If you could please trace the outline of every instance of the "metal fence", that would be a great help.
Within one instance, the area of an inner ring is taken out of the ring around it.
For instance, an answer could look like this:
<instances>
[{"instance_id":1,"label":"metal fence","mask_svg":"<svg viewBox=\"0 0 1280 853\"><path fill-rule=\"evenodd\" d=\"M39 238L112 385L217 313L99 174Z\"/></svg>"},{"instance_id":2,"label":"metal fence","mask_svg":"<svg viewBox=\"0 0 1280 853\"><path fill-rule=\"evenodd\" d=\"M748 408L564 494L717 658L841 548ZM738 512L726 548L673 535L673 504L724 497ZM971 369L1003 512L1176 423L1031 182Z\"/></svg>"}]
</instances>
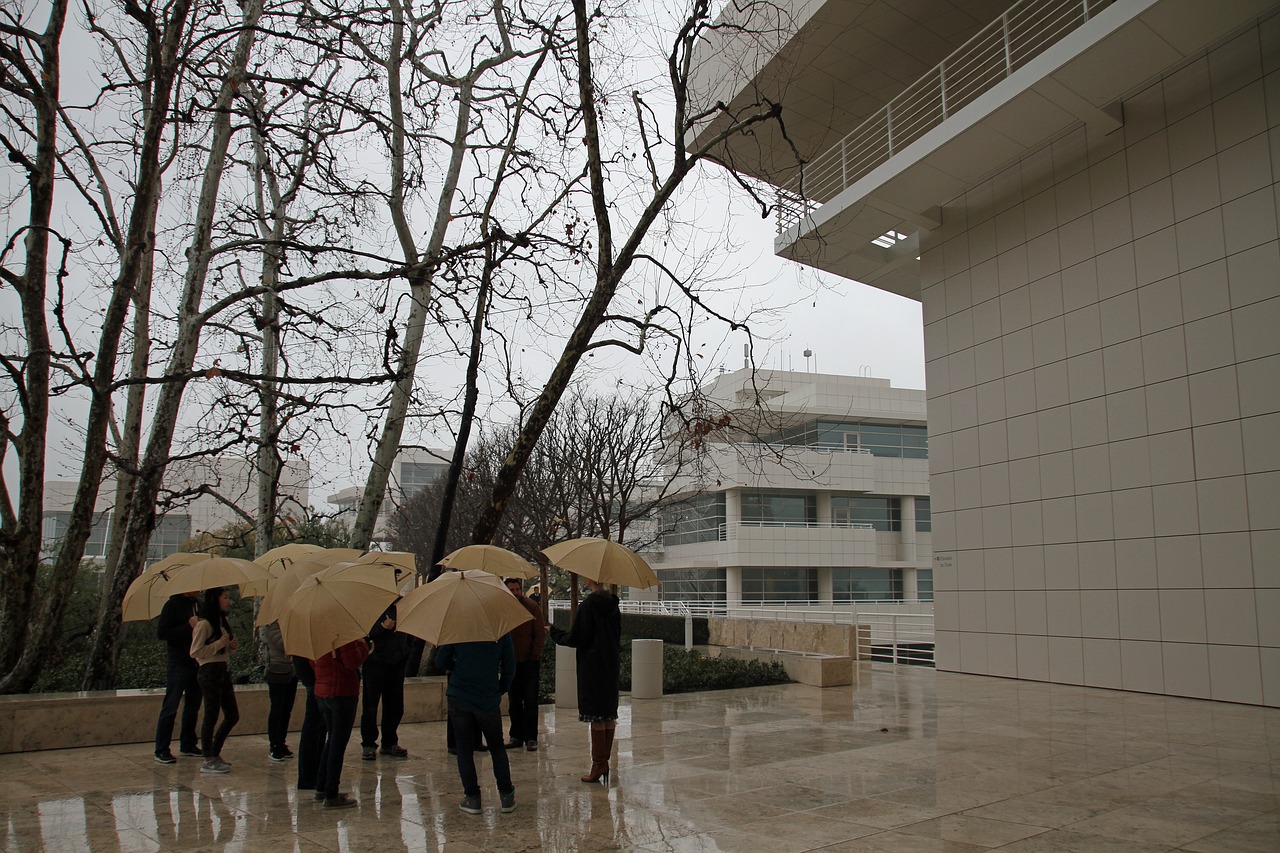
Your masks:
<instances>
[{"instance_id":1,"label":"metal fence","mask_svg":"<svg viewBox=\"0 0 1280 853\"><path fill-rule=\"evenodd\" d=\"M867 119L834 146L803 167L798 177L777 190L779 235L999 83L1113 3L1115 0L1024 0L1016 4Z\"/></svg>"},{"instance_id":2,"label":"metal fence","mask_svg":"<svg viewBox=\"0 0 1280 853\"><path fill-rule=\"evenodd\" d=\"M769 601L744 605L729 605L724 602L706 602L659 600L624 600L619 603L623 612L653 615L804 622L808 623L869 626L871 635L872 660L900 664L933 666L935 662L934 641L934 614L928 609L933 602L893 600L859 603L866 606L831 607L790 601ZM554 599L548 603L552 610L569 609L569 600Z\"/></svg>"}]
</instances>

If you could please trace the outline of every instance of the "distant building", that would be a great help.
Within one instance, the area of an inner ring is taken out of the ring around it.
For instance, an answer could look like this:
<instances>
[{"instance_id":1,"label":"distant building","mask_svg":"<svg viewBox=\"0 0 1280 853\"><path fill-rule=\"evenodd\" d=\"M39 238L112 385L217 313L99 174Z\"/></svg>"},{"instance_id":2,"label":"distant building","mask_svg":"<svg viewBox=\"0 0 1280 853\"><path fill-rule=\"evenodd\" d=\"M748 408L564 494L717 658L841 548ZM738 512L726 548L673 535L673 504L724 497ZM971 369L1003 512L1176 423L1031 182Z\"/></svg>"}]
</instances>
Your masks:
<instances>
[{"instance_id":1,"label":"distant building","mask_svg":"<svg viewBox=\"0 0 1280 853\"><path fill-rule=\"evenodd\" d=\"M663 599L724 602L730 605L782 602L830 605L872 601L932 599L931 532L924 391L891 388L889 380L799 372L742 370L722 375L703 391L712 419L725 424L708 433L695 461L674 473L671 502L660 512L661 548L653 557Z\"/></svg>"},{"instance_id":2,"label":"distant building","mask_svg":"<svg viewBox=\"0 0 1280 853\"><path fill-rule=\"evenodd\" d=\"M164 480L162 497L175 506L159 517L148 547L148 560L155 560L179 550L183 542L200 533L216 531L244 520L236 508L252 516L256 513L257 481L253 462L228 455L172 463ZM46 481L45 487L41 552L47 556L55 553L67 529L78 483L74 481ZM292 458L285 460L281 474L279 492L282 517L302 516L309 503L310 468L306 460ZM113 516L116 480L107 476L100 487L95 508L95 519L84 554L85 558L100 559L105 557Z\"/></svg>"},{"instance_id":3,"label":"distant building","mask_svg":"<svg viewBox=\"0 0 1280 853\"><path fill-rule=\"evenodd\" d=\"M394 462L385 497L379 511L373 539L382 543L390 539L388 529L391 516L397 508L424 488L444 477L447 473L453 453L453 448L407 448L401 448ZM337 519L349 524L355 519L364 487L352 486L328 496L328 502L337 507Z\"/></svg>"}]
</instances>

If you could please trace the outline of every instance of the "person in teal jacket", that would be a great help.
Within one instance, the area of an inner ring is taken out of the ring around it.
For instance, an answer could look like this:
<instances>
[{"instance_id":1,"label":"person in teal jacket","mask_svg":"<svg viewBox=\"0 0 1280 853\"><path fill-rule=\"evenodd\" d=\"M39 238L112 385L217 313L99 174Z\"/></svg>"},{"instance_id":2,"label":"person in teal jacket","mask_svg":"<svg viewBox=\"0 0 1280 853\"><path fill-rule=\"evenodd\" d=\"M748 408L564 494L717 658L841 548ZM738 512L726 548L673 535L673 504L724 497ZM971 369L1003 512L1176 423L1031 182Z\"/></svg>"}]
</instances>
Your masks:
<instances>
[{"instance_id":1,"label":"person in teal jacket","mask_svg":"<svg viewBox=\"0 0 1280 853\"><path fill-rule=\"evenodd\" d=\"M454 727L457 743L457 762L464 793L460 808L468 814L481 814L481 794L474 759L474 747L479 731L489 747L502 813L515 810L515 792L502 734L501 698L510 688L517 672L513 640L508 635L496 642L473 642L440 646L436 653L436 665L449 673L446 693L450 725Z\"/></svg>"}]
</instances>

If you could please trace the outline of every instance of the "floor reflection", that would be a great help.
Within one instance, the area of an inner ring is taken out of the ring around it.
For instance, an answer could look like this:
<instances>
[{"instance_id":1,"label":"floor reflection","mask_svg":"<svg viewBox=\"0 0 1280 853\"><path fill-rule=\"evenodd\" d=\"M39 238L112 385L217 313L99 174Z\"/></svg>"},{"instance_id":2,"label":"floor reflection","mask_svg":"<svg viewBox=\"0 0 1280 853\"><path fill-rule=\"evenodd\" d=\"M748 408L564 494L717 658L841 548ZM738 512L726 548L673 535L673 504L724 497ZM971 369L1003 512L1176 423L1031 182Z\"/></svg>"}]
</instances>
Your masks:
<instances>
[{"instance_id":1,"label":"floor reflection","mask_svg":"<svg viewBox=\"0 0 1280 853\"><path fill-rule=\"evenodd\" d=\"M822 690L799 685L676 696L627 704L619 725L613 785L583 785L577 778L587 767L587 734L572 712L546 710L540 752L511 754L519 806L513 814L500 814L487 763L481 756L485 811L474 817L456 808L462 794L440 723L401 727L410 760L363 761L350 749L343 779L361 805L347 812L326 811L293 786L295 766L269 762L263 737L232 738L225 751L235 769L225 776L202 775L196 758L155 766L147 744L0 756L0 850L81 853L387 851L794 851L1161 850L1280 851L1280 710L865 665L854 687Z\"/></svg>"}]
</instances>

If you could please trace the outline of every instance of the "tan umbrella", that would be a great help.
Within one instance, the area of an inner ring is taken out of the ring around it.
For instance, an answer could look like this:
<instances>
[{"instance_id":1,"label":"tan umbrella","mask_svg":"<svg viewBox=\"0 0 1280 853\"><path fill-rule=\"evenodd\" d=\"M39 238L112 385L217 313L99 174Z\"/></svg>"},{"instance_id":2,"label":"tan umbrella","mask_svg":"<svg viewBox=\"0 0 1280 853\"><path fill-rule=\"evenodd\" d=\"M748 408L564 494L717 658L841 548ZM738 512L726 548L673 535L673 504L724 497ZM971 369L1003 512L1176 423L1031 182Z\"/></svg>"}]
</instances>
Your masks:
<instances>
[{"instance_id":1,"label":"tan umbrella","mask_svg":"<svg viewBox=\"0 0 1280 853\"><path fill-rule=\"evenodd\" d=\"M281 576L270 581L266 594L260 605L255 625L262 626L277 621L280 611L287 600L300 586L305 579L329 567L342 562L348 562L360 556L362 552L356 549L345 549L331 548L310 555L305 559L295 560Z\"/></svg>"},{"instance_id":2,"label":"tan umbrella","mask_svg":"<svg viewBox=\"0 0 1280 853\"><path fill-rule=\"evenodd\" d=\"M594 537L585 537L558 543L542 551L553 565L600 583L641 588L649 588L657 585L659 581L649 564L633 550L613 541Z\"/></svg>"},{"instance_id":3,"label":"tan umbrella","mask_svg":"<svg viewBox=\"0 0 1280 853\"><path fill-rule=\"evenodd\" d=\"M146 573L136 578L127 591L122 606L122 621L141 621L157 616L168 598L176 594L199 591L216 587L227 587L263 581L270 577L268 572L252 562L236 558L214 557L207 559Z\"/></svg>"},{"instance_id":4,"label":"tan umbrella","mask_svg":"<svg viewBox=\"0 0 1280 853\"><path fill-rule=\"evenodd\" d=\"M439 565L456 570L475 570L484 571L500 577L515 577L523 579L538 577L538 569L531 563L512 551L494 545L480 544L464 546L450 553L441 560Z\"/></svg>"},{"instance_id":5,"label":"tan umbrella","mask_svg":"<svg viewBox=\"0 0 1280 853\"><path fill-rule=\"evenodd\" d=\"M213 559L214 555L209 553L175 552L154 563L144 567L144 574L156 573L206 560Z\"/></svg>"},{"instance_id":6,"label":"tan umbrella","mask_svg":"<svg viewBox=\"0 0 1280 853\"><path fill-rule=\"evenodd\" d=\"M367 635L371 626L399 597L395 575L377 566L341 563L306 578L284 605L278 617L286 653L314 660L347 643Z\"/></svg>"},{"instance_id":7,"label":"tan umbrella","mask_svg":"<svg viewBox=\"0 0 1280 853\"><path fill-rule=\"evenodd\" d=\"M470 642L496 641L522 623L532 620L532 616L495 575L479 571L465 572L445 572L435 580L411 591L397 606L397 630L419 637L436 645Z\"/></svg>"},{"instance_id":8,"label":"tan umbrella","mask_svg":"<svg viewBox=\"0 0 1280 853\"><path fill-rule=\"evenodd\" d=\"M411 574L417 571L416 556L410 552L384 551L371 551L361 555L352 561L359 564L382 564L398 568L405 573Z\"/></svg>"},{"instance_id":9,"label":"tan umbrella","mask_svg":"<svg viewBox=\"0 0 1280 853\"><path fill-rule=\"evenodd\" d=\"M255 558L253 562L268 570L272 578L279 578L295 562L305 560L312 556L325 551L322 546L302 543L290 543L274 548ZM262 596L268 592L269 580L243 585L240 589L242 596Z\"/></svg>"}]
</instances>

